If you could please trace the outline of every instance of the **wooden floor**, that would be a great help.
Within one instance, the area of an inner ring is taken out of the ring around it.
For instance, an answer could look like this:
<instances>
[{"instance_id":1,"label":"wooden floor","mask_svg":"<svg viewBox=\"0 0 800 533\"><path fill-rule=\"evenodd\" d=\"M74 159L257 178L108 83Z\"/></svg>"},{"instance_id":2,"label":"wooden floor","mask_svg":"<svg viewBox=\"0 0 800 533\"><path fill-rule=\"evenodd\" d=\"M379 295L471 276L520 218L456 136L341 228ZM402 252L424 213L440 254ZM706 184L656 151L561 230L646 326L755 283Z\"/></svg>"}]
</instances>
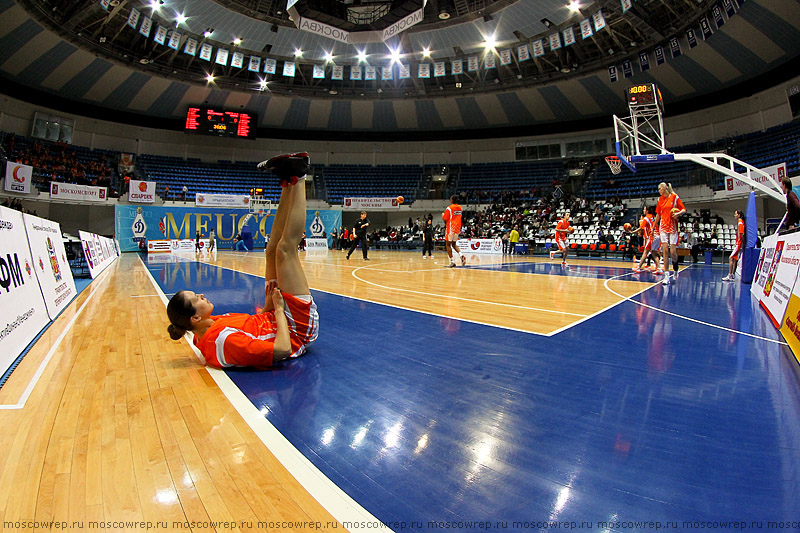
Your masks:
<instances>
[{"instance_id":1,"label":"wooden floor","mask_svg":"<svg viewBox=\"0 0 800 533\"><path fill-rule=\"evenodd\" d=\"M169 341L164 305L137 254L126 254L83 291L37 342L0 391L2 433L0 439L0 514L5 530L32 529L36 520L41 531L50 530L49 521L61 521L68 530L145 530L149 523L151 530L256 531L279 529L262 523L276 520L320 522L324 531L342 527L289 474L235 410L186 343ZM616 303L620 298L604 287L604 279L526 274L496 270L444 268L444 254L429 261L416 254L397 252L373 252L369 263L356 256L347 261L341 251L303 257L311 288L436 314L544 334L556 331ZM263 276L264 254L221 252L216 258L204 260L224 267ZM648 286L642 282L612 280L614 292L630 296ZM302 525L280 529L313 530ZM581 259L575 265L590 265Z\"/></svg>"}]
</instances>

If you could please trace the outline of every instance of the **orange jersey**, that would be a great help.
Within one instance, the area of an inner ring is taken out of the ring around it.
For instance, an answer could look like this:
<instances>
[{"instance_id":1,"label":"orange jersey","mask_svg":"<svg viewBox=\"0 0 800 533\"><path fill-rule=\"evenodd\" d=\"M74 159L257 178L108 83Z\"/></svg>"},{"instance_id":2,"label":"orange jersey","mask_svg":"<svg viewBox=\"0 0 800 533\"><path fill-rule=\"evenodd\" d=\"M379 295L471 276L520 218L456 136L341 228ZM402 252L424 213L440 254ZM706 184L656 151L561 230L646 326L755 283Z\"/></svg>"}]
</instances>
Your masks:
<instances>
[{"instance_id":1,"label":"orange jersey","mask_svg":"<svg viewBox=\"0 0 800 533\"><path fill-rule=\"evenodd\" d=\"M253 315L238 313L231 313L211 317L214 323L199 340L195 337L195 345L203 355L208 365L216 368L245 367L264 369L271 367L273 362L274 344L277 328L274 311ZM292 357L298 357L304 353L307 345L316 340L318 332L318 316L315 303L301 300L284 292L285 314L289 325Z\"/></svg>"},{"instance_id":2,"label":"orange jersey","mask_svg":"<svg viewBox=\"0 0 800 533\"><path fill-rule=\"evenodd\" d=\"M452 233L458 234L461 232L462 222L462 207L459 205L454 203L447 208L442 215L443 220L446 222L446 230L445 234L448 235Z\"/></svg>"},{"instance_id":3,"label":"orange jersey","mask_svg":"<svg viewBox=\"0 0 800 533\"><path fill-rule=\"evenodd\" d=\"M685 207L678 195L674 193L665 197L661 195L658 200L656 211L660 216L659 231L663 233L675 233L677 230L674 219L671 212L673 208L677 208L680 210L685 210Z\"/></svg>"},{"instance_id":4,"label":"orange jersey","mask_svg":"<svg viewBox=\"0 0 800 533\"><path fill-rule=\"evenodd\" d=\"M739 250L743 247L743 243L745 230L745 224L743 220L739 219L737 224L736 237L736 249Z\"/></svg>"},{"instance_id":5,"label":"orange jersey","mask_svg":"<svg viewBox=\"0 0 800 533\"><path fill-rule=\"evenodd\" d=\"M566 219L561 219L557 224L555 237L557 241L566 241L566 234L557 230L567 230L569 227L569 223Z\"/></svg>"}]
</instances>

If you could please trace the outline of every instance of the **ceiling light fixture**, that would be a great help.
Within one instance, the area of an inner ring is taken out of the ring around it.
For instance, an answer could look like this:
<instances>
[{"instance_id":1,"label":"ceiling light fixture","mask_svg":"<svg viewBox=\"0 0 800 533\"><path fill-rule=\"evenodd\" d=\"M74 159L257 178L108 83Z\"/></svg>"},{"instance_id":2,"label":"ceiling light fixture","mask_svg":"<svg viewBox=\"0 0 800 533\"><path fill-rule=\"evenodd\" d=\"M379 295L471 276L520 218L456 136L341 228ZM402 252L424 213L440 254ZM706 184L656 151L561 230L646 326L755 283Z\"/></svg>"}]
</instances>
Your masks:
<instances>
[{"instance_id":1,"label":"ceiling light fixture","mask_svg":"<svg viewBox=\"0 0 800 533\"><path fill-rule=\"evenodd\" d=\"M301 49L297 48L296 50L295 48L294 54L295 58L301 58L303 53Z\"/></svg>"},{"instance_id":2,"label":"ceiling light fixture","mask_svg":"<svg viewBox=\"0 0 800 533\"><path fill-rule=\"evenodd\" d=\"M242 39L238 37L233 40L233 45L237 46L241 45L242 41Z\"/></svg>"},{"instance_id":3,"label":"ceiling light fixture","mask_svg":"<svg viewBox=\"0 0 800 533\"><path fill-rule=\"evenodd\" d=\"M366 62L367 58L367 56L366 51L362 50L359 50L357 56L358 60L361 62Z\"/></svg>"},{"instance_id":4,"label":"ceiling light fixture","mask_svg":"<svg viewBox=\"0 0 800 533\"><path fill-rule=\"evenodd\" d=\"M213 28L208 28L204 31L203 36L206 38L210 37L213 34L214 30Z\"/></svg>"},{"instance_id":5,"label":"ceiling light fixture","mask_svg":"<svg viewBox=\"0 0 800 533\"><path fill-rule=\"evenodd\" d=\"M487 50L492 49L495 47L496 43L495 37L496 36L492 35L485 38L485 40L484 45Z\"/></svg>"},{"instance_id":6,"label":"ceiling light fixture","mask_svg":"<svg viewBox=\"0 0 800 533\"><path fill-rule=\"evenodd\" d=\"M213 74L207 74L206 79L207 83L213 83L215 78L214 78Z\"/></svg>"},{"instance_id":7,"label":"ceiling light fixture","mask_svg":"<svg viewBox=\"0 0 800 533\"><path fill-rule=\"evenodd\" d=\"M429 58L431 55L430 49L428 48L424 48L422 54L424 58Z\"/></svg>"},{"instance_id":8,"label":"ceiling light fixture","mask_svg":"<svg viewBox=\"0 0 800 533\"><path fill-rule=\"evenodd\" d=\"M184 24L188 19L183 13L180 13L176 14L176 25Z\"/></svg>"},{"instance_id":9,"label":"ceiling light fixture","mask_svg":"<svg viewBox=\"0 0 800 533\"><path fill-rule=\"evenodd\" d=\"M554 26L554 25L549 19L545 18L543 18L542 20L541 18L541 23L548 28L550 28Z\"/></svg>"},{"instance_id":10,"label":"ceiling light fixture","mask_svg":"<svg viewBox=\"0 0 800 533\"><path fill-rule=\"evenodd\" d=\"M575 12L579 12L580 8L580 0L571 0L568 6L567 6L570 11Z\"/></svg>"}]
</instances>

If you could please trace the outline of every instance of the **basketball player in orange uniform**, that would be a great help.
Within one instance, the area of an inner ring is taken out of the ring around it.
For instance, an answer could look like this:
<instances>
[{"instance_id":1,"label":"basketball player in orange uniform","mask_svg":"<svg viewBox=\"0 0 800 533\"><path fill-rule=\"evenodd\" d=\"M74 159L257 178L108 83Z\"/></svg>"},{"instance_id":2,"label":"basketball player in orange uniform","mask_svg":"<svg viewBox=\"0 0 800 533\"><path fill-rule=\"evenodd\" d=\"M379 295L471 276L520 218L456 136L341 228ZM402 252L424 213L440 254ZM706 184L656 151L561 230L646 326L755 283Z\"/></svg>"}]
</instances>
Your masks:
<instances>
[{"instance_id":1,"label":"basketball player in orange uniform","mask_svg":"<svg viewBox=\"0 0 800 533\"><path fill-rule=\"evenodd\" d=\"M657 205L655 222L660 234L664 267L664 278L661 283L665 285L670 284L670 277L668 257L672 259L672 265L675 281L678 277L678 258L677 254L678 228L677 219L687 211L680 198L673 190L671 184L661 182L658 188L660 195Z\"/></svg>"},{"instance_id":2,"label":"basketball player in orange uniform","mask_svg":"<svg viewBox=\"0 0 800 533\"><path fill-rule=\"evenodd\" d=\"M457 198L454 194L450 199L452 204L443 212L442 217L446 224L445 237L445 245L448 256L450 260L448 267L456 267L453 255L453 250L460 257L461 265L466 266L466 259L457 246L456 242L461 231L462 221L462 208L457 202Z\"/></svg>"},{"instance_id":3,"label":"basketball player in orange uniform","mask_svg":"<svg viewBox=\"0 0 800 533\"><path fill-rule=\"evenodd\" d=\"M639 230L635 231L642 236L644 242L642 255L638 265L633 268L633 272L640 273L647 261L648 255L654 259L657 273L661 270L660 263L658 255L654 251L654 236L655 228L653 216L653 206L646 206L645 211L645 217L641 218ZM655 250L659 249L656 246Z\"/></svg>"},{"instance_id":4,"label":"basketball player in orange uniform","mask_svg":"<svg viewBox=\"0 0 800 533\"><path fill-rule=\"evenodd\" d=\"M550 252L550 258L553 259L556 254L562 254L562 265L567 265L566 258L568 253L567 238L570 232L569 230L570 226L569 223L570 215L570 211L565 211L563 219L558 222L555 231L555 237L558 248L558 251L554 251Z\"/></svg>"},{"instance_id":5,"label":"basketball player in orange uniform","mask_svg":"<svg viewBox=\"0 0 800 533\"><path fill-rule=\"evenodd\" d=\"M729 272L728 276L721 278L725 281L734 281L737 264L739 256L743 249L745 236L745 223L743 218L743 214L740 210L736 210L734 214L737 220L736 239L736 243L735 248L730 257L729 262Z\"/></svg>"},{"instance_id":6,"label":"basketball player in orange uniform","mask_svg":"<svg viewBox=\"0 0 800 533\"><path fill-rule=\"evenodd\" d=\"M233 313L217 316L211 315L215 306L202 295L186 290L175 293L166 308L170 323L168 329L171 339L178 340L188 331L194 332L194 344L203 355L208 365L216 368L239 367L268 368L278 361L302 355L318 335L318 314L298 256L297 245L303 233L306 219L306 200L304 183L297 184L308 171L308 153L279 156L259 164L259 168L270 170L280 178L283 189L273 225L271 238L266 249L266 274L265 309L256 315Z\"/></svg>"}]
</instances>

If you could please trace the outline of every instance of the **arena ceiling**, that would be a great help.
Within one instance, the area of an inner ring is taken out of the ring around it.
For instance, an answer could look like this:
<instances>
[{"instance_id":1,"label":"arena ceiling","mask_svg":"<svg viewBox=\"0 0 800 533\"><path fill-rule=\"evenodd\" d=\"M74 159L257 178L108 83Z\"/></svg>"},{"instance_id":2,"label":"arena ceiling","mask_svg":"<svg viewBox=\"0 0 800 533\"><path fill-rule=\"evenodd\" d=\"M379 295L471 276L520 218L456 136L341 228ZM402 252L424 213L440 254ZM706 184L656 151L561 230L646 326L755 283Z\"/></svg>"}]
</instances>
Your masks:
<instances>
[{"instance_id":1,"label":"arena ceiling","mask_svg":"<svg viewBox=\"0 0 800 533\"><path fill-rule=\"evenodd\" d=\"M796 75L800 48L800 0L631 0L632 8L623 13L622 0L582 0L569 9L567 0L302 0L287 12L285 0L155 0L83 0L0 0L0 73L5 93L64 110L107 118L111 109L126 121L178 129L189 104L255 112L263 135L332 138L380 135L386 139L473 137L584 129L586 124L626 111L623 89L631 84L658 83L669 111L705 96L706 103L730 99L734 89L755 91L774 85L776 77ZM348 34L349 44L295 27L304 20ZM185 52L188 39L210 45L214 55L207 62ZM218 49L241 54L242 67L214 64ZM139 30L145 16L153 21L148 37ZM593 35L581 37L581 22L589 19ZM390 30L413 18L416 23L398 34ZM376 67L376 80L365 80L367 65ZM606 27L598 29L593 15L601 11ZM128 23L133 10L141 13L135 29ZM420 76L419 64L431 65L430 77ZM673 57L669 42L677 40L681 55ZM294 76L283 75L286 62L295 64ZM250 70L249 58L259 58L258 73ZM164 44L156 43L158 25L163 26ZM552 35L559 35L561 48L549 46ZM570 27L576 35L574 44L565 44ZM263 72L269 60L277 67L274 74ZM392 79L381 79L386 66L391 67ZM660 64L654 52L662 46L664 61ZM332 79L336 66L341 67L342 80ZM650 69L643 69L640 54L646 54ZM618 81L612 82L609 67L616 67ZM703 20L711 31L705 40L701 26ZM349 79L358 66L363 79ZM478 68L470 71L469 58L476 58ZM487 54L486 41L491 37L496 42ZM487 55L495 58L495 65L487 69ZM460 59L463 72L452 74ZM690 46L691 29L698 42ZM526 44L529 58L519 55ZM630 60L631 77L623 71ZM401 80L400 65L408 69Z\"/></svg>"}]
</instances>

